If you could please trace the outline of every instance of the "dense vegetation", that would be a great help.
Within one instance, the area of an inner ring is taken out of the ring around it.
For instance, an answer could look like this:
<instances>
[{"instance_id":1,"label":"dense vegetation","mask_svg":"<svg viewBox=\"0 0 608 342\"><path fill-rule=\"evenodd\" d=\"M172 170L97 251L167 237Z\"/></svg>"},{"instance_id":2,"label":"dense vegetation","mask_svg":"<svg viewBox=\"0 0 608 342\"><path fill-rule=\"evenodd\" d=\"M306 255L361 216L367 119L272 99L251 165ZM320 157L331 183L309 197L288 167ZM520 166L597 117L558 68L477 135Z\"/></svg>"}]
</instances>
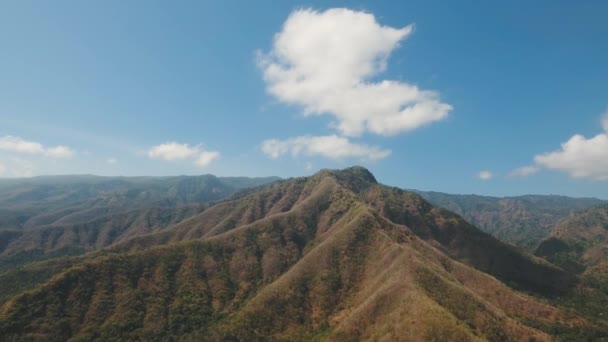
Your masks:
<instances>
[{"instance_id":1,"label":"dense vegetation","mask_svg":"<svg viewBox=\"0 0 608 342\"><path fill-rule=\"evenodd\" d=\"M581 211L573 214L557 223L547 238L541 243L536 252L537 255L544 257L565 268L577 272L581 272L590 267L598 266L607 261L608 253L608 206L604 206Z\"/></svg>"},{"instance_id":2,"label":"dense vegetation","mask_svg":"<svg viewBox=\"0 0 608 342\"><path fill-rule=\"evenodd\" d=\"M540 245L536 251L536 255L540 256L569 271L580 275L580 279L586 286L584 290L576 291L562 299L567 304L576 307L578 311L592 317L604 318L608 313L608 261L608 206L603 206L574 213L557 223L549 235Z\"/></svg>"},{"instance_id":3,"label":"dense vegetation","mask_svg":"<svg viewBox=\"0 0 608 342\"><path fill-rule=\"evenodd\" d=\"M418 192L428 201L438 206L445 208L458 214L477 227L503 241L511 243L532 253L547 236L558 221L577 211L597 206L607 202L593 198L572 198L563 196L547 195L530 195L502 198L474 195L457 195L434 192Z\"/></svg>"},{"instance_id":4,"label":"dense vegetation","mask_svg":"<svg viewBox=\"0 0 608 342\"><path fill-rule=\"evenodd\" d=\"M335 341L368 340L490 341L513 340L538 341L607 338L608 325L595 315L561 308L576 305L564 299L587 288L575 276L544 261L521 252L480 231L455 214L429 204L417 194L379 185L367 170L357 167L339 171L324 170L312 177L286 180L243 193L180 220L167 220L168 227L140 231L85 256L60 258L28 265L0 274L0 281L16 285L0 308L0 335L6 340L76 341L103 340L231 340L254 341L281 340L326 340Z\"/></svg>"},{"instance_id":5,"label":"dense vegetation","mask_svg":"<svg viewBox=\"0 0 608 342\"><path fill-rule=\"evenodd\" d=\"M69 255L78 255L107 246L117 241L166 227L199 213L207 207L204 203L221 200L248 187L253 187L277 180L273 178L216 177L211 175L197 176L161 177L116 177L70 176L38 177L30 179L10 180L0 180L0 272L29 262Z\"/></svg>"}]
</instances>

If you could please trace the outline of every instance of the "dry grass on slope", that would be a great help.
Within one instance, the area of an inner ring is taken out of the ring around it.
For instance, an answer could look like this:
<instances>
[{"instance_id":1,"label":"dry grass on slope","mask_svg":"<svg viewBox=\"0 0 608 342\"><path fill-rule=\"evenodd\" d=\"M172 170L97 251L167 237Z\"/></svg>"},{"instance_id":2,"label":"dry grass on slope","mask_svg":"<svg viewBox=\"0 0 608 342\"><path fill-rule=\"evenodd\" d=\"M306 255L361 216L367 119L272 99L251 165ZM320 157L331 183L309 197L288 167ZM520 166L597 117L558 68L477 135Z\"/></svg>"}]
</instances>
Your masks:
<instances>
[{"instance_id":1,"label":"dry grass on slope","mask_svg":"<svg viewBox=\"0 0 608 342\"><path fill-rule=\"evenodd\" d=\"M565 322L583 330L587 328L585 321L513 290L494 278L452 258L449 247L462 252L472 244L465 239L476 229L462 223L457 216L435 209L417 196L395 191L395 196L374 197L378 207L360 199L376 187L372 177L358 168L345 173L325 171L314 177L287 181L221 204L169 230L132 239L114 248L109 254L73 267L42 286L13 298L0 309L0 334L14 339L35 338L59 341L74 337L83 340L161 340L165 339L200 340L320 340L337 341L366 340L441 341L526 340L531 337L538 341L551 340L547 333L539 330L551 324ZM485 256L482 246L465 256ZM350 178L363 172L363 178L349 183Z\"/></svg>"},{"instance_id":2,"label":"dry grass on slope","mask_svg":"<svg viewBox=\"0 0 608 342\"><path fill-rule=\"evenodd\" d=\"M321 337L330 340L401 340L405 341L457 339L461 341L490 340L526 340L532 336L538 341L550 341L549 335L521 323L524 319L536 321L536 312L549 312L553 315L541 318L550 321L561 319L573 320L556 309L514 292L496 280L460 263L451 261L439 252L404 229L379 218L372 212L364 210L359 214L307 254L293 267L276 281L263 289L235 316L217 331L218 336L232 336L240 339L253 335L277 340L292 339L298 336ZM477 295L474 287L464 286L446 267L465 275L476 276L488 292ZM504 310L500 305L507 302L536 306L536 310L520 312L516 309L508 306ZM492 298L489 291L503 294L501 299ZM584 327L585 322L577 317L574 321Z\"/></svg>"}]
</instances>

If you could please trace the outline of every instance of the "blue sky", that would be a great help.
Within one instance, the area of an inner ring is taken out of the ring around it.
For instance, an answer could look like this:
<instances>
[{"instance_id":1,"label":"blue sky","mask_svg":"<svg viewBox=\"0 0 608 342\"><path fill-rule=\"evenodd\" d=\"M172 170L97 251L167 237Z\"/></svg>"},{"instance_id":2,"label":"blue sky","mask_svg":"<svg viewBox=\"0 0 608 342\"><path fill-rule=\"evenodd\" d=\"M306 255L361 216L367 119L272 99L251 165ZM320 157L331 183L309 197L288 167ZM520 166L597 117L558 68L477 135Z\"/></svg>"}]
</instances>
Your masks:
<instances>
[{"instance_id":1,"label":"blue sky","mask_svg":"<svg viewBox=\"0 0 608 342\"><path fill-rule=\"evenodd\" d=\"M608 121L601 123L608 108L608 40L607 3L603 1L495 1L461 2L405 1L360 2L282 1L163 1L53 1L5 1L0 6L0 177L52 174L147 175L201 174L298 177L323 168L340 168L359 163L369 168L382 183L403 187L458 193L501 195L535 193L608 197Z\"/></svg>"}]
</instances>

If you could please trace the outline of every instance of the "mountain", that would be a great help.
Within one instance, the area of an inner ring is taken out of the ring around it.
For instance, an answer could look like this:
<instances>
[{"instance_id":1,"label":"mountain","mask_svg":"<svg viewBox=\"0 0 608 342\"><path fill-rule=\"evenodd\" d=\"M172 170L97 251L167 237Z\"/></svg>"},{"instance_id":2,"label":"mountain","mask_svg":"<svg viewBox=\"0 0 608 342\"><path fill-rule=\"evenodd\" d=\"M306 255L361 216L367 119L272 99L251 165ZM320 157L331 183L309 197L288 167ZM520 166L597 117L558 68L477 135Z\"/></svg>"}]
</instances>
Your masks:
<instances>
[{"instance_id":1,"label":"mountain","mask_svg":"<svg viewBox=\"0 0 608 342\"><path fill-rule=\"evenodd\" d=\"M579 312L584 312L588 314L603 317L608 306L608 207L607 205L577 212L559 221L549 235L538 247L535 254L546 259L568 271L579 275L585 290L580 290L573 294L563 298L567 304L577 308Z\"/></svg>"},{"instance_id":2,"label":"mountain","mask_svg":"<svg viewBox=\"0 0 608 342\"><path fill-rule=\"evenodd\" d=\"M0 231L0 238L4 240L0 247L0 272L24 263L69 255L81 255L110 245L118 241L164 228L203 211L210 204L200 204L181 207L155 208L137 209L124 213L104 215L83 223L69 224L56 224L13 231Z\"/></svg>"},{"instance_id":3,"label":"mountain","mask_svg":"<svg viewBox=\"0 0 608 342\"><path fill-rule=\"evenodd\" d=\"M81 223L104 214L113 214L139 208L160 207L173 207L222 199L242 189L257 186L278 180L276 177L258 178L230 177L217 177L212 175L165 177L103 177L82 175L84 176L48 176L23 179L0 179L0 210L3 214L0 220L0 230L13 230L55 224Z\"/></svg>"},{"instance_id":4,"label":"mountain","mask_svg":"<svg viewBox=\"0 0 608 342\"><path fill-rule=\"evenodd\" d=\"M279 178L216 177L212 175L197 176L159 177L107 177L85 176L58 176L11 180L0 179L0 271L34 260L41 260L64 255L77 255L106 246L135 234L141 234L165 227L204 210L205 206L200 204L221 200L248 187L254 187L275 181Z\"/></svg>"},{"instance_id":5,"label":"mountain","mask_svg":"<svg viewBox=\"0 0 608 342\"><path fill-rule=\"evenodd\" d=\"M547 195L529 195L503 198L474 195L457 195L434 192L416 191L424 198L435 205L445 208L458 214L477 227L501 240L512 244L531 252L535 250L543 239L545 239L559 220L568 216L574 212L608 203L605 201L593 198L572 198L563 196Z\"/></svg>"},{"instance_id":6,"label":"mountain","mask_svg":"<svg viewBox=\"0 0 608 342\"><path fill-rule=\"evenodd\" d=\"M0 307L0 334L7 340L83 341L94 340L204 340L221 341L317 340L340 341L363 340L497 341L520 340L549 341L555 338L574 339L607 337L605 322L591 320L576 313L550 304L552 296L566 294L579 285L576 277L542 260L526 254L480 231L455 214L430 204L417 194L378 184L372 174L359 166L343 170L324 170L311 177L290 179L239 194L171 226L143 235L133 236L78 259L62 259L65 264L47 260L45 268L57 267L55 276L34 288L13 296ZM39 263L25 267L43 268Z\"/></svg>"},{"instance_id":7,"label":"mountain","mask_svg":"<svg viewBox=\"0 0 608 342\"><path fill-rule=\"evenodd\" d=\"M608 206L602 206L574 213L568 217L558 222L547 238L539 246L535 254L549 260L565 269L580 273L586 271L596 272L601 271L608 275ZM605 286L608 290L608 280Z\"/></svg>"}]
</instances>

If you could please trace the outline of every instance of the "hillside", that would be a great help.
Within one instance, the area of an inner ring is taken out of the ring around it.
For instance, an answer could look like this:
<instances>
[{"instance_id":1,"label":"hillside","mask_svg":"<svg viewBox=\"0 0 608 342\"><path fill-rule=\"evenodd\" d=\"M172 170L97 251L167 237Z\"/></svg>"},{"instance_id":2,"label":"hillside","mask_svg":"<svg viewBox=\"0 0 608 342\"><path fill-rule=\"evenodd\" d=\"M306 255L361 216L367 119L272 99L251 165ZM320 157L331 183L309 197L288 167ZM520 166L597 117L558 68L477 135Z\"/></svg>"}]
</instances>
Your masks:
<instances>
[{"instance_id":1,"label":"hillside","mask_svg":"<svg viewBox=\"0 0 608 342\"><path fill-rule=\"evenodd\" d=\"M549 341L557 337L567 339L605 336L606 327L519 291L523 289L542 295L567 294L576 284L576 278L542 260L523 254L475 228L455 214L431 205L416 194L378 184L367 170L357 167L338 171L324 170L314 176L278 182L218 204L168 228L124 240L74 263L67 262L64 270L42 285L13 297L0 308L0 334L8 340L130 340L325 340L332 341L365 340L443 341L524 340Z\"/></svg>"},{"instance_id":2,"label":"hillside","mask_svg":"<svg viewBox=\"0 0 608 342\"><path fill-rule=\"evenodd\" d=\"M98 249L134 235L142 234L174 224L205 209L204 203L221 200L248 187L254 187L277 180L277 178L216 177L211 175L197 176L159 177L121 177L65 176L39 177L28 179L0 179L0 272L24 263L67 255L76 255Z\"/></svg>"},{"instance_id":3,"label":"hillside","mask_svg":"<svg viewBox=\"0 0 608 342\"><path fill-rule=\"evenodd\" d=\"M4 271L21 264L63 256L84 254L110 245L137 235L141 235L164 228L199 213L207 208L209 204L200 204L180 207L137 209L128 212L101 216L84 223L70 224L57 224L12 231L0 231L0 237L7 236L0 246L0 272Z\"/></svg>"},{"instance_id":4,"label":"hillside","mask_svg":"<svg viewBox=\"0 0 608 342\"><path fill-rule=\"evenodd\" d=\"M100 216L121 213L133 209L157 207L174 207L223 199L239 190L265 184L279 179L275 177L257 178L233 177L218 177L211 175L196 176L156 177L110 177L88 176L49 176L19 179L0 179L0 213L0 230L15 230L46 225L83 223Z\"/></svg>"},{"instance_id":5,"label":"hillside","mask_svg":"<svg viewBox=\"0 0 608 342\"><path fill-rule=\"evenodd\" d=\"M536 252L536 255L541 256L566 269L576 272L582 272L588 269L599 270L608 267L608 206L603 206L578 212L560 221L551 232L548 237L541 243Z\"/></svg>"},{"instance_id":6,"label":"hillside","mask_svg":"<svg viewBox=\"0 0 608 342\"><path fill-rule=\"evenodd\" d=\"M428 192L416 191L424 198L435 205L445 208L458 214L477 227L502 241L510 243L531 252L537 248L541 241L545 239L559 220L568 216L576 211L593 207L606 203L606 201L593 198L574 198L562 196L546 195L529 195L503 198L474 195L457 195L434 192Z\"/></svg>"},{"instance_id":7,"label":"hillside","mask_svg":"<svg viewBox=\"0 0 608 342\"><path fill-rule=\"evenodd\" d=\"M603 317L608 306L608 205L577 212L562 220L557 224L548 237L539 246L535 254L544 258L569 271L580 275L580 279L587 290L577 291L571 295L564 298L567 305L574 306L581 312L596 316Z\"/></svg>"}]
</instances>

